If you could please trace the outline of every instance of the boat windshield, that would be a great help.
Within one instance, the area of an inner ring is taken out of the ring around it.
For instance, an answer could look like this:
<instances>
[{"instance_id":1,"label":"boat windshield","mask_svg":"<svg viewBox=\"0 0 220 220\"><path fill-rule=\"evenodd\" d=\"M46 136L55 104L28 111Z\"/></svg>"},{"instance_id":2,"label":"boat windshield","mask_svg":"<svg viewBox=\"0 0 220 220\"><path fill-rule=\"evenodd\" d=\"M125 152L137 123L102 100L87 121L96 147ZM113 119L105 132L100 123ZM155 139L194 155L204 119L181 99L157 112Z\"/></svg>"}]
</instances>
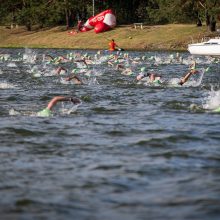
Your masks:
<instances>
[{"instance_id":1,"label":"boat windshield","mask_svg":"<svg viewBox=\"0 0 220 220\"><path fill-rule=\"evenodd\" d=\"M211 45L215 45L220 43L214 42L208 42L204 43L204 44L208 45L206 44Z\"/></svg>"}]
</instances>

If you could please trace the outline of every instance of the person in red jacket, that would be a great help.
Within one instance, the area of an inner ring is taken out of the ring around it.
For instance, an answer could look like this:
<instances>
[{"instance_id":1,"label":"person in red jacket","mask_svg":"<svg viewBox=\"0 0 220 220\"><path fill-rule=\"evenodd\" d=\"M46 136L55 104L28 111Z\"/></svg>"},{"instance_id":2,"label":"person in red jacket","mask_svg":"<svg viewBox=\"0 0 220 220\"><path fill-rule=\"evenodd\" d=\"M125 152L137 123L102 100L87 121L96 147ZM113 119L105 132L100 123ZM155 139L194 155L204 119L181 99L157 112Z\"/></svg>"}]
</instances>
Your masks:
<instances>
[{"instance_id":1,"label":"person in red jacket","mask_svg":"<svg viewBox=\"0 0 220 220\"><path fill-rule=\"evenodd\" d=\"M117 45L114 41L114 39L112 39L109 44L109 51L115 51L117 46Z\"/></svg>"}]
</instances>

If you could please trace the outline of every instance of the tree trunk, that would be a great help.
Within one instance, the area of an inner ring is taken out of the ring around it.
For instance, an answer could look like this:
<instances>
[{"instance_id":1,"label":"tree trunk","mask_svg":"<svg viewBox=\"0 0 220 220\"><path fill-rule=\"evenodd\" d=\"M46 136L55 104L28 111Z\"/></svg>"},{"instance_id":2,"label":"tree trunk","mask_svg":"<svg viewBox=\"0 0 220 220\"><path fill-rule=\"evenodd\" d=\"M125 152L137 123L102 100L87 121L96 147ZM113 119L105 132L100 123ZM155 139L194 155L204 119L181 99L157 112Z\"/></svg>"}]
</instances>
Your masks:
<instances>
[{"instance_id":1,"label":"tree trunk","mask_svg":"<svg viewBox=\"0 0 220 220\"><path fill-rule=\"evenodd\" d=\"M64 0L65 10L66 26L66 30L70 29L69 28L69 19L68 6L68 1L66 0Z\"/></svg>"},{"instance_id":2,"label":"tree trunk","mask_svg":"<svg viewBox=\"0 0 220 220\"><path fill-rule=\"evenodd\" d=\"M31 22L27 22L25 26L26 26L27 30L30 31L32 30L32 27Z\"/></svg>"},{"instance_id":3,"label":"tree trunk","mask_svg":"<svg viewBox=\"0 0 220 220\"><path fill-rule=\"evenodd\" d=\"M70 29L69 28L69 14L67 9L65 9L66 25L66 30Z\"/></svg>"},{"instance_id":4,"label":"tree trunk","mask_svg":"<svg viewBox=\"0 0 220 220\"><path fill-rule=\"evenodd\" d=\"M200 18L198 18L197 21L197 27L201 27L202 26L202 22Z\"/></svg>"},{"instance_id":5,"label":"tree trunk","mask_svg":"<svg viewBox=\"0 0 220 220\"><path fill-rule=\"evenodd\" d=\"M210 24L210 16L206 10L205 17L206 15L206 25L209 26Z\"/></svg>"},{"instance_id":6,"label":"tree trunk","mask_svg":"<svg viewBox=\"0 0 220 220\"><path fill-rule=\"evenodd\" d=\"M216 21L213 17L210 23L209 28L209 29L211 32L215 32L216 30Z\"/></svg>"}]
</instances>

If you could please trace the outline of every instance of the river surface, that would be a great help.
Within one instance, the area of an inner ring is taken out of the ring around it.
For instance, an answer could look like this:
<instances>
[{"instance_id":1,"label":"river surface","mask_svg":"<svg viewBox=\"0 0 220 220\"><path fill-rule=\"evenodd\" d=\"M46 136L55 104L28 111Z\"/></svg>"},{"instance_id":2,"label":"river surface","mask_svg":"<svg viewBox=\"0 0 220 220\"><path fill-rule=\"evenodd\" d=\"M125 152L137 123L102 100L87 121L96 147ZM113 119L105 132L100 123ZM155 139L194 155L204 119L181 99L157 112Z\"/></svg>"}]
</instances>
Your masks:
<instances>
[{"instance_id":1,"label":"river surface","mask_svg":"<svg viewBox=\"0 0 220 220\"><path fill-rule=\"evenodd\" d=\"M86 82L83 86L63 83L64 76L52 74L58 66L63 66L70 71L77 65L70 62L58 64L46 62L43 53L55 56L76 53L86 54L93 60L97 51L90 51L6 49L0 49L1 58L0 64L0 215L2 220L9 219L23 220L30 219L55 219L100 220L158 220L180 220L184 219L207 220L220 220L220 114L212 111L215 107L220 106L220 63L212 59L201 57L197 58L198 67L207 70L202 76L194 76L183 86L172 84L187 72L191 58L189 53L180 53L183 59L181 63L173 58L171 52L129 52L130 61L134 74L127 76L104 62L109 52L103 52L90 67L90 74L80 73ZM83 101L75 111L66 114L64 110L72 107L59 102L55 107L53 117L37 117L36 112L42 110L54 96L77 96ZM161 85L139 84L135 81L136 75L143 66L160 73L166 83Z\"/></svg>"}]
</instances>

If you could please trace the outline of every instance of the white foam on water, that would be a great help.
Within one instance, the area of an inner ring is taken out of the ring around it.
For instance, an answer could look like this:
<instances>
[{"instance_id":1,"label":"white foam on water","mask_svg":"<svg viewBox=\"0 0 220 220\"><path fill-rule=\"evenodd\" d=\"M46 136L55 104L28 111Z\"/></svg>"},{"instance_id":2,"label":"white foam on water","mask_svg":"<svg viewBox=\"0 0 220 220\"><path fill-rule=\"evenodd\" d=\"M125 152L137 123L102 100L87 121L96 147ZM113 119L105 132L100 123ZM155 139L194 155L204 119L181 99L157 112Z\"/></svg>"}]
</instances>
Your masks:
<instances>
[{"instance_id":1,"label":"white foam on water","mask_svg":"<svg viewBox=\"0 0 220 220\"><path fill-rule=\"evenodd\" d=\"M178 87L181 86L177 84L181 81L180 80L179 78L171 78L168 82L168 86L174 87Z\"/></svg>"},{"instance_id":2,"label":"white foam on water","mask_svg":"<svg viewBox=\"0 0 220 220\"><path fill-rule=\"evenodd\" d=\"M212 90L208 93L208 95L205 99L204 97L204 102L202 106L203 106L204 109L215 109L219 107L220 105L220 90L216 91Z\"/></svg>"},{"instance_id":3,"label":"white foam on water","mask_svg":"<svg viewBox=\"0 0 220 220\"><path fill-rule=\"evenodd\" d=\"M91 77L88 81L88 85L99 85L99 83L96 78L97 77Z\"/></svg>"},{"instance_id":4,"label":"white foam on water","mask_svg":"<svg viewBox=\"0 0 220 220\"><path fill-rule=\"evenodd\" d=\"M200 75L199 76L195 83L192 85L195 87L199 86L200 84L201 86L202 81L205 71L205 69L201 69L200 68L199 73L196 73Z\"/></svg>"},{"instance_id":5,"label":"white foam on water","mask_svg":"<svg viewBox=\"0 0 220 220\"><path fill-rule=\"evenodd\" d=\"M97 76L102 76L103 74L102 70L95 69L97 70L93 70L91 73L95 72L94 73L94 75Z\"/></svg>"},{"instance_id":6,"label":"white foam on water","mask_svg":"<svg viewBox=\"0 0 220 220\"><path fill-rule=\"evenodd\" d=\"M87 69L87 66L83 63L81 63L77 62L76 64L77 68L82 69Z\"/></svg>"},{"instance_id":7,"label":"white foam on water","mask_svg":"<svg viewBox=\"0 0 220 220\"><path fill-rule=\"evenodd\" d=\"M9 110L9 114L10 116L21 115L21 113L17 111L12 108L12 109Z\"/></svg>"},{"instance_id":8,"label":"white foam on water","mask_svg":"<svg viewBox=\"0 0 220 220\"><path fill-rule=\"evenodd\" d=\"M8 67L17 67L17 65L15 63L11 62L12 63L8 63L7 66Z\"/></svg>"},{"instance_id":9,"label":"white foam on water","mask_svg":"<svg viewBox=\"0 0 220 220\"><path fill-rule=\"evenodd\" d=\"M60 110L61 114L68 114L68 115L75 112L81 104L82 103L75 105L72 103L66 103L62 102L62 106Z\"/></svg>"},{"instance_id":10,"label":"white foam on water","mask_svg":"<svg viewBox=\"0 0 220 220\"><path fill-rule=\"evenodd\" d=\"M36 78L38 78L42 76L43 75L39 72L40 73L35 73L32 75Z\"/></svg>"},{"instance_id":11,"label":"white foam on water","mask_svg":"<svg viewBox=\"0 0 220 220\"><path fill-rule=\"evenodd\" d=\"M31 64L35 63L37 57L36 53L31 50L32 49L26 48L25 49L25 53L23 55L23 59L24 63L33 63Z\"/></svg>"},{"instance_id":12,"label":"white foam on water","mask_svg":"<svg viewBox=\"0 0 220 220\"><path fill-rule=\"evenodd\" d=\"M0 89L7 89L16 88L16 86L12 84L5 81L1 81L3 82L0 82Z\"/></svg>"},{"instance_id":13,"label":"white foam on water","mask_svg":"<svg viewBox=\"0 0 220 220\"><path fill-rule=\"evenodd\" d=\"M10 54L0 54L0 60L5 61L9 60L10 56Z\"/></svg>"}]
</instances>

